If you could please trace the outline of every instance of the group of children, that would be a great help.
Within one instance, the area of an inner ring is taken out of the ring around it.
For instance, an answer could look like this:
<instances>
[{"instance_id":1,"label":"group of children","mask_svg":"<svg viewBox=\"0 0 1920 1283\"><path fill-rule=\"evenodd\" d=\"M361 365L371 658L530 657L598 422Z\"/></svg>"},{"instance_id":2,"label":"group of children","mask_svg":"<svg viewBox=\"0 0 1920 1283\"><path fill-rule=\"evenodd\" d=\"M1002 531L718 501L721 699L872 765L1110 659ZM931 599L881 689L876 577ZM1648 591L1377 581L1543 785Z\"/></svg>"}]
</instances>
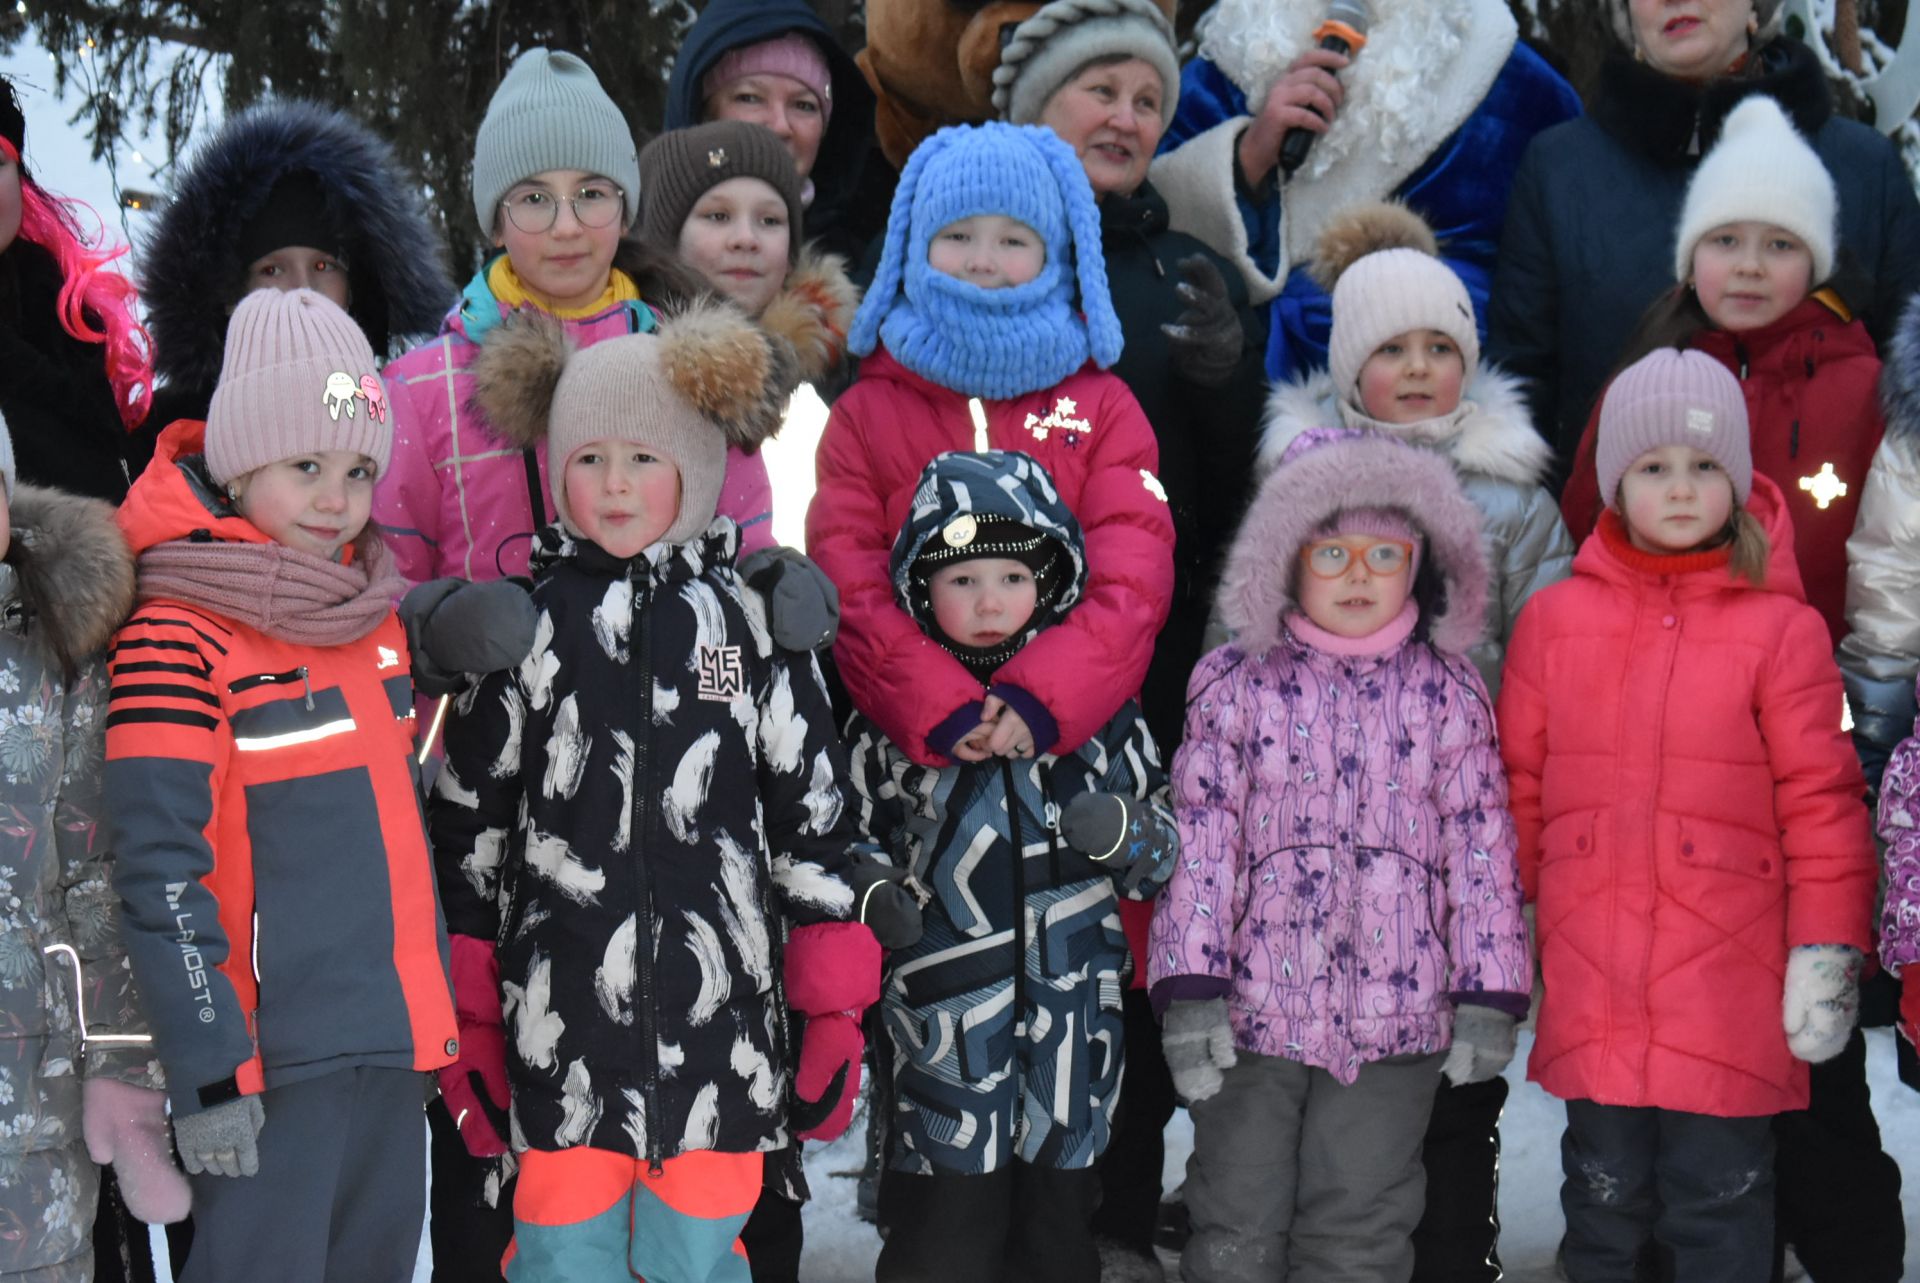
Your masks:
<instances>
[{"instance_id":1,"label":"group of children","mask_svg":"<svg viewBox=\"0 0 1920 1283\"><path fill-rule=\"evenodd\" d=\"M1853 1031L1878 870L1864 779L1842 724L1832 618L1808 599L1847 574L1831 538L1808 538L1799 486L1767 472L1783 432L1870 457L1879 418L1841 424L1798 385L1791 428L1743 382L1749 353L1810 327L1850 352L1860 327L1820 288L1835 258L1831 182L1763 98L1730 119L1723 149L1756 148L1795 182L1757 187L1719 151L1703 160L1683 214L1670 325L1609 386L1589 454L1600 512L1577 554L1510 381L1482 367L1466 289L1404 209L1358 210L1327 233L1324 270L1334 295L1328 373L1275 393L1257 487L1225 571L1181 746L1167 772L1133 698L1171 603L1173 527L1140 411L1106 369L1123 342L1107 292L1097 211L1079 160L1044 127L945 129L914 152L858 313L837 267L805 257L797 179L786 153L757 127L720 123L668 134L637 154L617 111L578 59L537 49L517 59L490 106L475 153L475 214L495 246L443 333L383 371L350 314L312 289L240 298L204 419L168 425L81 592L50 591L23 496L9 566L5 672L37 684L56 727L30 763L8 753L9 780L30 775L49 795L64 859L40 892L67 896L76 966L114 956L83 937L107 850L152 1057L87 1052L87 1139L138 1187L166 1179L155 1136L163 1080L195 1205L189 1281L234 1277L405 1279L422 1215L421 1075L435 1072L465 1149L518 1170L506 1277L746 1280L738 1235L777 1169L766 1157L847 1117L876 1000L887 1111L878 1278L1099 1278L1095 1169L1124 1084L1122 990L1143 964L1194 1128L1187 1280L1406 1279L1424 1203L1421 1143L1441 1084L1496 1080L1512 1056L1539 973L1532 1077L1566 1101L1566 1270L1575 1281L1629 1279L1651 1242L1669 1249L1677 1278L1755 1280L1771 1270L1770 1117L1807 1101L1808 1065L1839 1053ZM740 560L769 542L765 464L756 455L797 380L863 358L819 451L807 550L838 592L835 664L853 707L843 738L810 649L830 629L793 558ZM460 592L432 583L530 574L533 613L525 658L472 678L453 699L443 762L420 806L427 726L416 712L415 669L462 667L436 653L425 617ZM1878 932L1890 968L1920 957L1920 743L1888 769L1881 812L1890 892ZM102 1010L139 1019L124 970L86 975L97 1034ZM1129 959L1118 901L1154 900L1147 957Z\"/></svg>"}]
</instances>

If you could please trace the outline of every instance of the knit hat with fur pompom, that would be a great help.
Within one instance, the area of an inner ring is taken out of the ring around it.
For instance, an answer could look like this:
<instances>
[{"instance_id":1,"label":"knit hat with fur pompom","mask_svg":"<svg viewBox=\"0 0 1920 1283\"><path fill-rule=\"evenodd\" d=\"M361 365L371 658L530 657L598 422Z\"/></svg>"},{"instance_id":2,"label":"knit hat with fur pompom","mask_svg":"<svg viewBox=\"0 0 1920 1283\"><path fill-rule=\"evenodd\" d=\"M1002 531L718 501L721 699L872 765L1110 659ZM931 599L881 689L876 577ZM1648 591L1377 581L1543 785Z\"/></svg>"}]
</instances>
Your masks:
<instances>
[{"instance_id":1,"label":"knit hat with fur pompom","mask_svg":"<svg viewBox=\"0 0 1920 1283\"><path fill-rule=\"evenodd\" d=\"M786 398L794 386L792 348L772 341L730 304L702 298L668 319L661 332L625 335L576 351L560 321L534 309L521 309L488 333L474 366L476 403L505 438L522 449L545 444L551 497L562 525L579 535L565 498L565 466L574 452L589 441L616 440L646 445L676 466L681 480L680 510L661 541L682 544L703 533L715 518L730 444L752 450L778 429Z\"/></svg>"},{"instance_id":2,"label":"knit hat with fur pompom","mask_svg":"<svg viewBox=\"0 0 1920 1283\"><path fill-rule=\"evenodd\" d=\"M1310 270L1332 297L1332 327L1329 343L1329 368L1337 396L1353 409L1368 413L1359 400L1358 379L1363 365L1386 340L1410 331L1433 330L1447 335L1458 346L1464 365L1463 387L1472 383L1479 361L1479 338L1471 299L1461 279L1438 255L1438 244L1430 228L1419 215L1400 202L1373 202L1353 206L1330 223L1319 240Z\"/></svg>"},{"instance_id":3,"label":"knit hat with fur pompom","mask_svg":"<svg viewBox=\"0 0 1920 1283\"><path fill-rule=\"evenodd\" d=\"M1676 283L1691 280L1696 247L1708 232L1727 224L1748 221L1774 225L1791 233L1806 245L1814 261L1810 286L1818 286L1831 276L1836 252L1838 201L1834 181L1823 163L1771 96L1755 93L1740 102L1725 119L1717 142L1702 160L1689 184L1676 235L1674 267Z\"/></svg>"}]
</instances>

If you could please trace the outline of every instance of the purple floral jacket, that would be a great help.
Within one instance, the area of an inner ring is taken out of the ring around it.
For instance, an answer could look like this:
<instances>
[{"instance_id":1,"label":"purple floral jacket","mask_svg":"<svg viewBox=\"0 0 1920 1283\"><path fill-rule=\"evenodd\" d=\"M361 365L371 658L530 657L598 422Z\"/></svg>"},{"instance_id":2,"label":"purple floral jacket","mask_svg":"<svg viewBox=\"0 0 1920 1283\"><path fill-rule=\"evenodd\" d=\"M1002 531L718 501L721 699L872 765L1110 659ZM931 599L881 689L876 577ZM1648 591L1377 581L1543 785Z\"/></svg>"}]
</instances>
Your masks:
<instances>
[{"instance_id":1,"label":"purple floral jacket","mask_svg":"<svg viewBox=\"0 0 1920 1283\"><path fill-rule=\"evenodd\" d=\"M1897 745L1882 776L1877 828L1886 846L1884 860L1886 887L1880 926L1880 950L1882 962L1895 973L1920 962L1920 730Z\"/></svg>"}]
</instances>

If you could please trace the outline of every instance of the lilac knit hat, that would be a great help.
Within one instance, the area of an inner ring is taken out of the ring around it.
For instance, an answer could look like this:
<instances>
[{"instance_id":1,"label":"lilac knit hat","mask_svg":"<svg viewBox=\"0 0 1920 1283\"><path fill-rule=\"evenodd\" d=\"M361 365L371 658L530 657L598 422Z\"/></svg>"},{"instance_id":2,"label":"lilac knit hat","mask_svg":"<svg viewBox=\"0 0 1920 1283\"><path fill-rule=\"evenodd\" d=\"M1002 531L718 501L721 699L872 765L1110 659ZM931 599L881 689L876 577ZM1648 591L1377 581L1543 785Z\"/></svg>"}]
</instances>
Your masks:
<instances>
[{"instance_id":1,"label":"lilac knit hat","mask_svg":"<svg viewBox=\"0 0 1920 1283\"><path fill-rule=\"evenodd\" d=\"M1657 447L1676 444L1693 447L1718 461L1732 482L1737 506L1744 506L1752 490L1752 469L1747 408L1741 388L1734 375L1716 360L1702 352L1660 348L1622 371L1607 389L1601 405L1596 448L1599 493L1608 506L1615 507L1620 480L1637 456Z\"/></svg>"},{"instance_id":2,"label":"lilac knit hat","mask_svg":"<svg viewBox=\"0 0 1920 1283\"><path fill-rule=\"evenodd\" d=\"M207 416L204 454L213 479L220 484L269 464L306 453L333 450L357 451L375 460L377 476L387 470L393 438L387 400L368 339L344 310L313 290L258 290L243 297L228 326L221 372Z\"/></svg>"},{"instance_id":3,"label":"lilac knit hat","mask_svg":"<svg viewBox=\"0 0 1920 1283\"><path fill-rule=\"evenodd\" d=\"M799 82L812 91L820 101L823 127L830 122L832 109L832 88L831 71L824 55L812 39L796 31L771 39L734 48L718 59L702 80L702 98L709 98L734 81L756 74L777 74Z\"/></svg>"}]
</instances>

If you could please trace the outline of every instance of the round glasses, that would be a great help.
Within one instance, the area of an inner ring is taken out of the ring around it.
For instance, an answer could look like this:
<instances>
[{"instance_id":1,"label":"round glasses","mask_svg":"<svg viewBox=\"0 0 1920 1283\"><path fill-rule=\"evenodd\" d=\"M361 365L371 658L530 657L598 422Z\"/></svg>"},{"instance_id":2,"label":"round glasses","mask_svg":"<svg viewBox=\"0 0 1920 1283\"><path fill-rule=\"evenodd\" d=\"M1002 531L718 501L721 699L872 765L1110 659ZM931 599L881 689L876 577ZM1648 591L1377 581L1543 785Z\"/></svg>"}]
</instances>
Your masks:
<instances>
[{"instance_id":1,"label":"round glasses","mask_svg":"<svg viewBox=\"0 0 1920 1283\"><path fill-rule=\"evenodd\" d=\"M1348 573L1357 559L1373 574L1387 578L1402 573L1410 563L1414 548L1411 542L1389 538L1329 538L1310 542L1301 549L1301 558L1312 574L1321 579L1336 579Z\"/></svg>"},{"instance_id":2,"label":"round glasses","mask_svg":"<svg viewBox=\"0 0 1920 1283\"><path fill-rule=\"evenodd\" d=\"M562 203L570 207L577 222L583 227L593 229L604 228L620 216L624 207L624 197L620 188L608 182L594 182L583 186L571 196L563 197L544 189L530 189L502 200L501 204L513 225L523 233L535 235L545 233L555 226Z\"/></svg>"}]
</instances>

